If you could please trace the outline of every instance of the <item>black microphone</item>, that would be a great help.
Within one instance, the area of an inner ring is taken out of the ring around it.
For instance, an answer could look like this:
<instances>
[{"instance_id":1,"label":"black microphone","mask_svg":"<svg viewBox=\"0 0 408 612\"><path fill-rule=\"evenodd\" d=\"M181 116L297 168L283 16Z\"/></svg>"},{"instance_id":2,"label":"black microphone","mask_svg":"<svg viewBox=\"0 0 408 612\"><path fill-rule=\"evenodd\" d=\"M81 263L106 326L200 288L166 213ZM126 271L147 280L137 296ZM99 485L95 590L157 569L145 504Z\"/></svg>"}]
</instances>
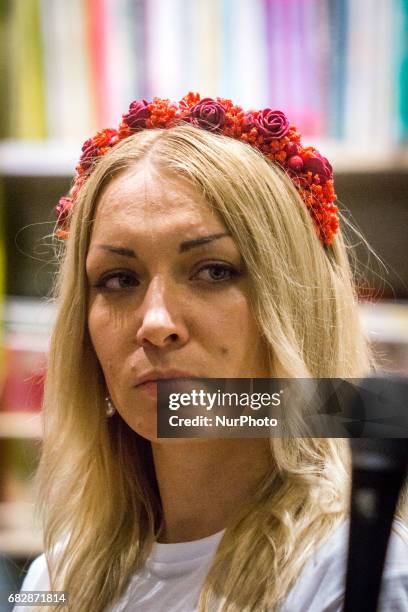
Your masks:
<instances>
[{"instance_id":1,"label":"black microphone","mask_svg":"<svg viewBox=\"0 0 408 612\"><path fill-rule=\"evenodd\" d=\"M357 414L363 410L368 417L375 416L372 420L374 435L381 436L378 426L384 425L383 435L385 439L350 439L352 455L352 484L349 541L344 612L377 612L381 588L381 581L391 528L397 503L408 470L408 439L406 435L405 416L398 421L390 415L408 413L408 383L407 379L373 378L362 381L363 392L354 399ZM378 411L372 406L380 400L384 409L383 418L378 418ZM387 439L387 431L403 437ZM401 426L401 434L395 433L395 427ZM393 427L387 430L391 416Z\"/></svg>"}]
</instances>

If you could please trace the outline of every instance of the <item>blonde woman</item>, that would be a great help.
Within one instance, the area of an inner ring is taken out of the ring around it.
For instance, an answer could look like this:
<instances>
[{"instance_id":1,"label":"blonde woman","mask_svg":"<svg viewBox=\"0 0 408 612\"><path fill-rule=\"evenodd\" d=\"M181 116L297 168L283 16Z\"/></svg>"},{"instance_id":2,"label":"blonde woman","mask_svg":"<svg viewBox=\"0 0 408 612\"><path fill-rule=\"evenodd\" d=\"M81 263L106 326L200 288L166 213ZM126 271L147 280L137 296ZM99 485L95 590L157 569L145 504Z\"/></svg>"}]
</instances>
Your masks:
<instances>
[{"instance_id":1,"label":"blonde woman","mask_svg":"<svg viewBox=\"0 0 408 612\"><path fill-rule=\"evenodd\" d=\"M350 267L335 205L330 163L315 150L304 148L295 129L278 110L246 113L224 100L201 100L189 93L178 105L165 100L133 103L118 130L106 130L85 143L76 180L69 196L60 200L58 236L65 239L56 290L58 314L52 337L44 405L45 435L38 477L45 552L32 563L22 590L63 590L69 594L68 610L77 612L128 611L256 611L317 612L340 610L343 601L349 493L349 458L347 442L340 439L159 439L156 434L156 380L189 376L208 378L285 377L358 377L367 374L374 363L360 326ZM381 610L408 610L408 532L401 521L396 524L387 561Z\"/></svg>"}]
</instances>

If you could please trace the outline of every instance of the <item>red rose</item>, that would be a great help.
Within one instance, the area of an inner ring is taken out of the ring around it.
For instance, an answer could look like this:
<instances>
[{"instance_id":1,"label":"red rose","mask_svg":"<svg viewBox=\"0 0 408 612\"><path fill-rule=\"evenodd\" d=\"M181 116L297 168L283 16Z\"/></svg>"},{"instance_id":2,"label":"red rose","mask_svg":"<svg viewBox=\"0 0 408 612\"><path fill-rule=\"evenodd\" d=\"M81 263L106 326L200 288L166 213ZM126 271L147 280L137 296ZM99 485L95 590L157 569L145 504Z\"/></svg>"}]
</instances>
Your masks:
<instances>
[{"instance_id":1,"label":"red rose","mask_svg":"<svg viewBox=\"0 0 408 612\"><path fill-rule=\"evenodd\" d=\"M85 170L91 167L98 153L98 148L95 143L93 138L88 138L90 139L86 140L82 147L82 154L79 161L80 166Z\"/></svg>"},{"instance_id":2,"label":"red rose","mask_svg":"<svg viewBox=\"0 0 408 612\"><path fill-rule=\"evenodd\" d=\"M150 112L148 108L149 103L145 100L135 100L130 104L129 108L129 112L123 116L123 120L131 129L135 131L140 130L146 128L146 120L150 117Z\"/></svg>"},{"instance_id":3,"label":"red rose","mask_svg":"<svg viewBox=\"0 0 408 612\"><path fill-rule=\"evenodd\" d=\"M321 156L319 152L315 151L314 153L315 157L308 158L304 160L304 166L303 171L306 172L311 171L313 175L318 174L321 184L326 183L329 179L333 178L333 172L332 167L327 158Z\"/></svg>"},{"instance_id":4,"label":"red rose","mask_svg":"<svg viewBox=\"0 0 408 612\"><path fill-rule=\"evenodd\" d=\"M255 126L258 130L258 133L264 137L265 141L269 141L273 139L279 139L284 137L288 133L290 125L287 118L283 112L267 108L259 112L259 113L255 120Z\"/></svg>"},{"instance_id":5,"label":"red rose","mask_svg":"<svg viewBox=\"0 0 408 612\"><path fill-rule=\"evenodd\" d=\"M221 104L215 100L210 98L204 98L190 109L190 115L189 119L191 124L213 132L223 128L225 122L225 110Z\"/></svg>"}]
</instances>

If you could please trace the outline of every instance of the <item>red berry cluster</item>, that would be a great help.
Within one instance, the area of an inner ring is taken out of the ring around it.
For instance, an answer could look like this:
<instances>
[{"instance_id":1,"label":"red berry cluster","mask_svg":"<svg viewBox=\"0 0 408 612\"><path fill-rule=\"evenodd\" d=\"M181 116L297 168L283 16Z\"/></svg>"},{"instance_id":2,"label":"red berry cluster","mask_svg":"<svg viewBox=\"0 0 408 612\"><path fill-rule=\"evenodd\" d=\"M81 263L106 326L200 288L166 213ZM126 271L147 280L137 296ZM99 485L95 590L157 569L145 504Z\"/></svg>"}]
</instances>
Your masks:
<instances>
[{"instance_id":1,"label":"red berry cluster","mask_svg":"<svg viewBox=\"0 0 408 612\"><path fill-rule=\"evenodd\" d=\"M315 223L317 234L323 245L331 245L339 226L338 209L334 203L336 199L333 182L333 170L328 160L312 147L302 147L301 138L295 126L291 125L283 112L269 109L245 111L228 99L218 98L201 98L198 93L190 92L177 103L156 96L151 103L144 100L133 101L130 105L128 113L124 114L119 129L104 129L84 143L73 186L68 195L61 198L56 210L59 228L56 233L59 238L67 239L68 232L70 212L80 189L100 157L104 155L118 142L143 129L160 128L164 129L173 127L182 121L202 129L241 140L258 149L271 161L280 165L290 177L301 195Z\"/></svg>"}]
</instances>

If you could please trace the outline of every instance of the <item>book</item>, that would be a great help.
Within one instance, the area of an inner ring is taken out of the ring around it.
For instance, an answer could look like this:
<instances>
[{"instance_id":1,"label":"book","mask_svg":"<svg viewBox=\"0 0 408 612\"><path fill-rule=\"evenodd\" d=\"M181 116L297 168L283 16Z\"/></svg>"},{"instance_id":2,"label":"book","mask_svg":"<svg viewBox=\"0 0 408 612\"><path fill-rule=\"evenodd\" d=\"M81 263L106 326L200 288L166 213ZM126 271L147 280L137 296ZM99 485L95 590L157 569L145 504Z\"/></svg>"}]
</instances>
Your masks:
<instances>
[{"instance_id":1,"label":"book","mask_svg":"<svg viewBox=\"0 0 408 612\"><path fill-rule=\"evenodd\" d=\"M5 276L6 270L5 249L4 220L5 216L3 187L0 182L0 395L4 386L5 375L4 352L4 311L5 289Z\"/></svg>"},{"instance_id":2,"label":"book","mask_svg":"<svg viewBox=\"0 0 408 612\"><path fill-rule=\"evenodd\" d=\"M197 24L190 22L194 17L190 8L186 8L186 3L181 0L175 0L164 2L160 0L150 0L146 5L146 67L148 78L148 90L151 96L156 96L178 100L184 96L193 84L190 79L196 68L191 61L194 46L201 43L197 39L193 41L191 35ZM209 10L213 4L212 0L208 4ZM208 54L209 50L205 49L203 53ZM200 84L195 80L196 85Z\"/></svg>"},{"instance_id":3,"label":"book","mask_svg":"<svg viewBox=\"0 0 408 612\"><path fill-rule=\"evenodd\" d=\"M219 88L220 96L230 98L246 110L257 108L267 108L272 101L268 98L268 75L266 58L267 46L267 34L265 25L266 11L264 2L246 0L221 0L221 76Z\"/></svg>"},{"instance_id":4,"label":"book","mask_svg":"<svg viewBox=\"0 0 408 612\"><path fill-rule=\"evenodd\" d=\"M106 26L105 33L106 39L101 51L104 55L101 59L104 64L102 71L104 75L106 111L107 124L98 123L98 129L108 126L117 127L122 114L127 112L130 102L141 97L144 65L142 56L143 50L143 40L139 39L143 31L143 3L132 0L105 0L105 8Z\"/></svg>"},{"instance_id":5,"label":"book","mask_svg":"<svg viewBox=\"0 0 408 612\"><path fill-rule=\"evenodd\" d=\"M8 82L9 127L8 136L13 138L26 139L42 139L47 137L44 89L43 56L42 39L40 33L40 11L39 0L16 0L9 4L7 15L7 55L9 59Z\"/></svg>"},{"instance_id":6,"label":"book","mask_svg":"<svg viewBox=\"0 0 408 612\"><path fill-rule=\"evenodd\" d=\"M90 78L90 65L87 36L87 26L85 6L82 0L71 0L67 3L63 0L41 0L41 29L44 45L44 69L46 77L46 99L48 130L48 135L50 139L65 141L75 141L79 143L95 131L96 125L94 108L91 96L92 86Z\"/></svg>"},{"instance_id":7,"label":"book","mask_svg":"<svg viewBox=\"0 0 408 612\"><path fill-rule=\"evenodd\" d=\"M15 138L50 138L55 140L80 142L104 127L117 127L132 100L157 96L178 100L189 91L199 91L203 97L226 97L246 108L274 108L283 110L304 136L335 138L354 148L383 152L408 139L408 0L208 0L58 0L0 0L1 29L5 61L0 67L0 79L6 91L3 101L2 133Z\"/></svg>"},{"instance_id":8,"label":"book","mask_svg":"<svg viewBox=\"0 0 408 612\"><path fill-rule=\"evenodd\" d=\"M292 123L296 124L301 133L306 136L312 135L323 136L327 131L327 105L329 81L329 55L330 51L329 36L329 16L327 3L319 0L293 0L289 3L282 0L266 0L267 51L269 94L270 104L275 108L285 110Z\"/></svg>"},{"instance_id":9,"label":"book","mask_svg":"<svg viewBox=\"0 0 408 612\"><path fill-rule=\"evenodd\" d=\"M345 140L356 148L382 152L386 149L390 150L395 142L393 125L395 114L395 93L396 89L395 70L395 47L394 40L396 28L395 2L386 0L363 0L356 2L348 1L348 37L346 67L347 72L345 110Z\"/></svg>"},{"instance_id":10,"label":"book","mask_svg":"<svg viewBox=\"0 0 408 612\"><path fill-rule=\"evenodd\" d=\"M327 127L327 137L339 140L343 140L345 132L344 127L345 109L346 67L346 61L345 63L347 40L347 16L348 4L346 0L331 0L328 4L328 12L330 39L330 47L329 58L330 66L329 70L330 74L330 80L328 84L329 93Z\"/></svg>"},{"instance_id":11,"label":"book","mask_svg":"<svg viewBox=\"0 0 408 612\"><path fill-rule=\"evenodd\" d=\"M397 140L401 143L408 142L408 0L397 0L397 4L396 8L397 12L396 20L397 26L396 44L397 50L397 65L396 69L397 77Z\"/></svg>"}]
</instances>

